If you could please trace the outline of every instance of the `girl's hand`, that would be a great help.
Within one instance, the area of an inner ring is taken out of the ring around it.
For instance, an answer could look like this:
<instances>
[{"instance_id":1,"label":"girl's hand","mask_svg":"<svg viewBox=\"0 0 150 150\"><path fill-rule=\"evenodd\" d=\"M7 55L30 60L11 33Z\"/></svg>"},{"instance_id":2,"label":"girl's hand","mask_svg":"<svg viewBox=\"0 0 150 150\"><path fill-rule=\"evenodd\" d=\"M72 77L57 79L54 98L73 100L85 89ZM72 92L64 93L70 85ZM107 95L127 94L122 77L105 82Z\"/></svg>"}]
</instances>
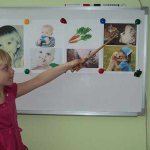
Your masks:
<instances>
[{"instance_id":1,"label":"girl's hand","mask_svg":"<svg viewBox=\"0 0 150 150\"><path fill-rule=\"evenodd\" d=\"M71 72L78 71L82 68L83 64L82 66L83 59L77 59L73 60L67 63L69 67L69 70L71 70Z\"/></svg>"}]
</instances>

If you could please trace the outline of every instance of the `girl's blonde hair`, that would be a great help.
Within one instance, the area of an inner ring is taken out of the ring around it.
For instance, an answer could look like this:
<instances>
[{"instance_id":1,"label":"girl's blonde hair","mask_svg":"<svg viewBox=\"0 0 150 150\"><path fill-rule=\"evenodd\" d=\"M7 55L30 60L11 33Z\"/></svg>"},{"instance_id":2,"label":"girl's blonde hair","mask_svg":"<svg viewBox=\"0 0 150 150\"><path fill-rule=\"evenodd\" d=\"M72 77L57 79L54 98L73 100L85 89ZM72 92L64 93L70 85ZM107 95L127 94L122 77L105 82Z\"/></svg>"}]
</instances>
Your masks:
<instances>
[{"instance_id":1,"label":"girl's blonde hair","mask_svg":"<svg viewBox=\"0 0 150 150\"><path fill-rule=\"evenodd\" d=\"M4 64L2 63L6 63L10 64L12 61L10 55L5 51L1 49L0 50L0 65Z\"/></svg>"}]
</instances>

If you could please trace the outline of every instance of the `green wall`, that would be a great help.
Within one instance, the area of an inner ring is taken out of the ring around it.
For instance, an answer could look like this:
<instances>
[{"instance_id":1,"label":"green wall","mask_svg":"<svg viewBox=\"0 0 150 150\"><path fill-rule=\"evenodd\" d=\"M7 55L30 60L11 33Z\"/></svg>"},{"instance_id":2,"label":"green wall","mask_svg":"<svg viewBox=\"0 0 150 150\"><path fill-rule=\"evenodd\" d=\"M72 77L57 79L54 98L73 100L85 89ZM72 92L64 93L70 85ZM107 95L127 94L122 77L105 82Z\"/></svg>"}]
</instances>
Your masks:
<instances>
[{"instance_id":1,"label":"green wall","mask_svg":"<svg viewBox=\"0 0 150 150\"><path fill-rule=\"evenodd\" d=\"M39 115L21 115L18 117L20 125L23 129L23 133L22 134L24 143L27 144L30 150L146 150L146 135L148 136L148 141L150 141L150 102L150 94L148 93L150 90L150 80L147 78L147 100L148 104L147 108L148 112L147 118L146 120L146 116L136 117L105 117L83 116L61 116ZM140 5L138 0L133 1L129 0L105 0L101 1L95 0L88 0L84 1L78 0L62 0L59 2L52 0L23 0L25 1L17 0L0 0L0 6L3 7L8 6L12 7L27 6L62 6L66 3L112 3L126 4L129 7L139 7ZM141 0L143 6L150 7L150 0ZM147 73L148 73L147 77L150 75L150 68L149 70L150 59L148 59ZM150 44L148 46L148 58L150 58L149 48ZM146 131L146 121L148 127L147 134ZM150 142L148 144L149 150L150 150ZM150 25L150 16L149 18L149 27ZM150 30L148 36L150 35Z\"/></svg>"}]
</instances>

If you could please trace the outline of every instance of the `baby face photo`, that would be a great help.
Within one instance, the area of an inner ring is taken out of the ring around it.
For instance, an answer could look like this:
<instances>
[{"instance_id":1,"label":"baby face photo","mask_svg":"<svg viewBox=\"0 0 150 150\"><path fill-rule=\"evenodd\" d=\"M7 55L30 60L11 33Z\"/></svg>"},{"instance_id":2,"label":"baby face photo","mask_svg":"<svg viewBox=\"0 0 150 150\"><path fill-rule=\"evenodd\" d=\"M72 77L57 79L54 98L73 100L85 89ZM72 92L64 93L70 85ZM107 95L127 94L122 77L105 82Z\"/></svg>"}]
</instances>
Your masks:
<instances>
[{"instance_id":1,"label":"baby face photo","mask_svg":"<svg viewBox=\"0 0 150 150\"><path fill-rule=\"evenodd\" d=\"M52 25L48 24L47 25L43 25L41 28L41 35L40 33L38 40L37 38L36 44L37 46L46 47L54 47L55 45L55 38L53 37L54 27Z\"/></svg>"},{"instance_id":2,"label":"baby face photo","mask_svg":"<svg viewBox=\"0 0 150 150\"><path fill-rule=\"evenodd\" d=\"M90 49L67 49L67 62L71 61L71 60L83 58L87 56L91 53L92 50ZM90 59L85 63L83 67L86 68L98 68L99 64L98 63L98 53L97 55Z\"/></svg>"},{"instance_id":3,"label":"baby face photo","mask_svg":"<svg viewBox=\"0 0 150 150\"><path fill-rule=\"evenodd\" d=\"M34 48L36 49L31 49L32 53L31 51L31 69L36 70L45 70L49 68L51 68L57 66L62 63L61 56L61 51L60 49L52 48Z\"/></svg>"},{"instance_id":4,"label":"baby face photo","mask_svg":"<svg viewBox=\"0 0 150 150\"><path fill-rule=\"evenodd\" d=\"M134 24L121 24L107 23L109 24L105 24L104 27L104 42L106 42L111 38L117 33L118 36L115 38L109 43L106 45L136 45L136 25Z\"/></svg>"},{"instance_id":5,"label":"baby face photo","mask_svg":"<svg viewBox=\"0 0 150 150\"><path fill-rule=\"evenodd\" d=\"M103 62L105 70L108 71L123 71L130 72L135 71L136 59L136 50L135 46L108 46L108 45L104 47L104 62Z\"/></svg>"},{"instance_id":6,"label":"baby face photo","mask_svg":"<svg viewBox=\"0 0 150 150\"><path fill-rule=\"evenodd\" d=\"M63 47L64 41L64 36L62 23L60 23L58 19L53 19L49 18L45 20L34 20L27 26L25 26L26 35L26 39L25 39L28 44L26 45L30 48L49 48L53 47L58 48ZM30 35L30 39L29 37Z\"/></svg>"},{"instance_id":7,"label":"baby face photo","mask_svg":"<svg viewBox=\"0 0 150 150\"><path fill-rule=\"evenodd\" d=\"M21 25L16 25L12 26L10 25L3 25L5 26L0 26L0 49L2 49L8 52L11 57L12 61L12 66L15 68L22 68L24 63L23 57L24 53L23 46L23 26Z\"/></svg>"}]
</instances>

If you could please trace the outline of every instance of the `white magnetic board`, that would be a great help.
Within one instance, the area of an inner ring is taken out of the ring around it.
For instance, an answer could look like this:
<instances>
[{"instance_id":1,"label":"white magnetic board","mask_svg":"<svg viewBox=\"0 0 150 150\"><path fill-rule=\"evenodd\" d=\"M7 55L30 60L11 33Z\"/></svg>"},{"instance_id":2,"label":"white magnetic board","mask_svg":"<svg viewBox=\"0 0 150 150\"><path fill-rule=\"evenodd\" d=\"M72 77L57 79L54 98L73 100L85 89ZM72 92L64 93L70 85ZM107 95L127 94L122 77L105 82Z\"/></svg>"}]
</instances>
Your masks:
<instances>
[{"instance_id":1,"label":"white magnetic board","mask_svg":"<svg viewBox=\"0 0 150 150\"><path fill-rule=\"evenodd\" d=\"M17 103L17 109L19 113L28 114L45 114L68 115L106 115L131 116L142 115L144 111L145 91L146 69L147 34L147 22L148 8L139 9L141 8L97 7L78 7L59 7L27 8L0 8L1 17L0 20L0 29L8 25L15 28L20 38L19 48L15 54L20 50L22 53L11 57L14 59L15 77L15 82L22 82L32 78L44 70L71 60L71 59L83 57L102 45L110 38L114 30L118 29L118 36L108 44L92 59L87 62L82 70L76 73L67 72L50 83L33 91L25 96L18 98ZM52 57L47 56L47 64L42 62L39 58L40 53L51 55ZM45 28L49 28L50 35L42 37ZM137 70L143 71L139 77L135 76ZM30 74L25 74L24 70L28 68L30 70ZM105 71L103 73L99 73L100 69ZM1 34L0 36L0 43L1 41Z\"/></svg>"}]
</instances>

